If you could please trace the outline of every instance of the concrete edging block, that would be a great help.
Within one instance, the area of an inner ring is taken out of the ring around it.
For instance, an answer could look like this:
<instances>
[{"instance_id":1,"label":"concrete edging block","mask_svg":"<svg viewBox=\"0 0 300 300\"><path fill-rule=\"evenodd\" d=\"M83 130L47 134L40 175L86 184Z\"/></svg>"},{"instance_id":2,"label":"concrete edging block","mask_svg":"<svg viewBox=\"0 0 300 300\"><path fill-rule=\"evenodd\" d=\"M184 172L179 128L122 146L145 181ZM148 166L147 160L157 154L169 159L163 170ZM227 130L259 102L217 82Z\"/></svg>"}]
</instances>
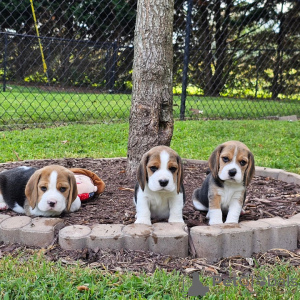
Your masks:
<instances>
[{"instance_id":1,"label":"concrete edging block","mask_svg":"<svg viewBox=\"0 0 300 300\"><path fill-rule=\"evenodd\" d=\"M87 239L87 247L93 249L99 248L104 249L115 249L120 250L123 246L124 240L122 231L124 227L124 225L120 224L98 224L93 227L91 232Z\"/></svg>"},{"instance_id":2,"label":"concrete edging block","mask_svg":"<svg viewBox=\"0 0 300 300\"><path fill-rule=\"evenodd\" d=\"M62 248L66 250L73 250L82 249L86 248L86 241L91 232L91 230L88 226L78 225L73 225L65 227L59 231L59 243Z\"/></svg>"},{"instance_id":3,"label":"concrete edging block","mask_svg":"<svg viewBox=\"0 0 300 300\"><path fill-rule=\"evenodd\" d=\"M3 220L0 224L0 240L6 243L21 243L20 229L25 226L31 223L31 218L27 216L17 216L13 217L10 217Z\"/></svg>"},{"instance_id":4,"label":"concrete edging block","mask_svg":"<svg viewBox=\"0 0 300 300\"><path fill-rule=\"evenodd\" d=\"M274 179L278 179L279 173L283 171L280 169L274 169L266 167L262 167L256 166L255 169L255 175L258 176L266 177L270 177Z\"/></svg>"},{"instance_id":5,"label":"concrete edging block","mask_svg":"<svg viewBox=\"0 0 300 300\"><path fill-rule=\"evenodd\" d=\"M64 223L62 219L58 218L46 218L38 217L33 219L32 219L31 223L21 228L21 243L27 245L32 246L45 247L51 244L55 236L55 231L60 229L64 227Z\"/></svg>"},{"instance_id":6,"label":"concrete edging block","mask_svg":"<svg viewBox=\"0 0 300 300\"><path fill-rule=\"evenodd\" d=\"M149 240L153 229L151 225L139 224L136 223L125 226L123 229L124 244L124 248L131 250L139 250L148 251L149 249Z\"/></svg>"},{"instance_id":7,"label":"concrete edging block","mask_svg":"<svg viewBox=\"0 0 300 300\"><path fill-rule=\"evenodd\" d=\"M153 230L150 237L149 242L149 250L155 253L159 253L165 255L171 255L180 257L184 257L188 256L188 234L186 231L186 225L182 223L154 223L153 226Z\"/></svg>"},{"instance_id":8,"label":"concrete edging block","mask_svg":"<svg viewBox=\"0 0 300 300\"><path fill-rule=\"evenodd\" d=\"M298 227L297 226L293 221L280 218L281 217L273 217L275 218L270 218L264 219L261 221L271 225L271 236L269 240L270 241L269 245L269 249L280 248L289 250L293 250L297 248Z\"/></svg>"},{"instance_id":9,"label":"concrete edging block","mask_svg":"<svg viewBox=\"0 0 300 300\"><path fill-rule=\"evenodd\" d=\"M278 175L278 180L279 180L283 181L287 183L300 184L300 175L287 172L283 171L281 171Z\"/></svg>"},{"instance_id":10,"label":"concrete edging block","mask_svg":"<svg viewBox=\"0 0 300 300\"><path fill-rule=\"evenodd\" d=\"M196 226L191 228L190 232L191 238L195 247L197 257L206 258L210 262L214 262L218 260L223 257L223 253L222 249L223 245L222 233L223 233L222 229L217 225L213 225L211 226Z\"/></svg>"},{"instance_id":11,"label":"concrete edging block","mask_svg":"<svg viewBox=\"0 0 300 300\"><path fill-rule=\"evenodd\" d=\"M269 250L269 246L272 233L271 225L267 223L260 220L255 220L257 221L244 221L240 223L241 226L247 228L252 231L252 243L251 252L254 253L265 252Z\"/></svg>"},{"instance_id":12,"label":"concrete edging block","mask_svg":"<svg viewBox=\"0 0 300 300\"><path fill-rule=\"evenodd\" d=\"M227 257L239 255L243 257L250 257L252 253L252 230L249 228L240 225L240 223L235 224L235 223L226 223L219 225L212 225L217 226L222 230L222 243L223 257Z\"/></svg>"}]
</instances>

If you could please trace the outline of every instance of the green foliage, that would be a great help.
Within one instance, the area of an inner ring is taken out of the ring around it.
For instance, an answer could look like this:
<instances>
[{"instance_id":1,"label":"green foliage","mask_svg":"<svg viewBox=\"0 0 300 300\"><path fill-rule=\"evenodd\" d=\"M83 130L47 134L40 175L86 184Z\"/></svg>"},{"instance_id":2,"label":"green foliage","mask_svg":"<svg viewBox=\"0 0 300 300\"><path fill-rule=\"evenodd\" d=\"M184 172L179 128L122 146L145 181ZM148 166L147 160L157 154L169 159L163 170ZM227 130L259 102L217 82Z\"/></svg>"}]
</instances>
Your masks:
<instances>
[{"instance_id":1,"label":"green foliage","mask_svg":"<svg viewBox=\"0 0 300 300\"><path fill-rule=\"evenodd\" d=\"M44 73L42 74L38 72L35 72L35 74L29 76L24 78L25 83L26 82L43 83L47 83L48 81L47 77ZM55 83L55 80L54 81Z\"/></svg>"}]
</instances>

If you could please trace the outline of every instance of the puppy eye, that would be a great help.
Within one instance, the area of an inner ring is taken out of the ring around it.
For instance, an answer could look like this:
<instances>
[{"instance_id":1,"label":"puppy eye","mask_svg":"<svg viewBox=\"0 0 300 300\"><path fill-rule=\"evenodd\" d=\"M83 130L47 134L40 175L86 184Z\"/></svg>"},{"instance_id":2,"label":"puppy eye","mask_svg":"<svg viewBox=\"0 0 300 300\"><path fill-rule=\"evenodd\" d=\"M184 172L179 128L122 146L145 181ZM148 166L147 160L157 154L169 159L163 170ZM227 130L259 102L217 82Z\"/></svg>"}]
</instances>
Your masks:
<instances>
[{"instance_id":1,"label":"puppy eye","mask_svg":"<svg viewBox=\"0 0 300 300\"><path fill-rule=\"evenodd\" d=\"M47 187L43 186L39 188L44 192L48 191L47 190Z\"/></svg>"},{"instance_id":2,"label":"puppy eye","mask_svg":"<svg viewBox=\"0 0 300 300\"><path fill-rule=\"evenodd\" d=\"M151 166L153 167L150 167L150 169L153 173L159 169L155 166Z\"/></svg>"},{"instance_id":3,"label":"puppy eye","mask_svg":"<svg viewBox=\"0 0 300 300\"><path fill-rule=\"evenodd\" d=\"M224 163L229 162L229 158L227 157L222 157L223 162L226 162Z\"/></svg>"},{"instance_id":4,"label":"puppy eye","mask_svg":"<svg viewBox=\"0 0 300 300\"><path fill-rule=\"evenodd\" d=\"M243 160L239 162L241 163L239 164L242 166L244 166L248 163L244 160Z\"/></svg>"},{"instance_id":5,"label":"puppy eye","mask_svg":"<svg viewBox=\"0 0 300 300\"><path fill-rule=\"evenodd\" d=\"M175 173L177 169L176 167L170 167L169 170L173 173Z\"/></svg>"},{"instance_id":6,"label":"puppy eye","mask_svg":"<svg viewBox=\"0 0 300 300\"><path fill-rule=\"evenodd\" d=\"M60 187L59 191L60 189L60 193L61 191L62 193L66 191L66 188L64 187Z\"/></svg>"}]
</instances>

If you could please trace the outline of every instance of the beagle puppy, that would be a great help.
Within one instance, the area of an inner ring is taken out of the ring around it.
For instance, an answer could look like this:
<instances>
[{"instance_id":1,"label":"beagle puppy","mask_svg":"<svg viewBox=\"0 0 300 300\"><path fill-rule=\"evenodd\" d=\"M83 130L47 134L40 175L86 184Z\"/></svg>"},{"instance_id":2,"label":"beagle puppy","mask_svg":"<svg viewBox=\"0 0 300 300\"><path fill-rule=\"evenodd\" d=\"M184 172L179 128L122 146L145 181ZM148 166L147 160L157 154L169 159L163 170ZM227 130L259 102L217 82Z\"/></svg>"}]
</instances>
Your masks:
<instances>
[{"instance_id":1,"label":"beagle puppy","mask_svg":"<svg viewBox=\"0 0 300 300\"><path fill-rule=\"evenodd\" d=\"M246 195L246 189L255 173L255 168L254 157L253 155L246 145L238 141L228 141L218 146L211 155L208 161L210 172L206 178L201 188L194 190L192 198L195 209L208 211L207 217L210 225L223 223L222 216L227 213L226 223L238 223Z\"/></svg>"},{"instance_id":2,"label":"beagle puppy","mask_svg":"<svg viewBox=\"0 0 300 300\"><path fill-rule=\"evenodd\" d=\"M167 146L156 146L146 153L143 156L137 170L137 183L135 187L135 193L134 200L136 207L136 219L135 223L141 223L151 225L151 218L157 218L161 219L168 218L168 222L179 222L183 223L182 211L185 199L185 195L183 183L183 171L182 160L176 152Z\"/></svg>"},{"instance_id":3,"label":"beagle puppy","mask_svg":"<svg viewBox=\"0 0 300 300\"><path fill-rule=\"evenodd\" d=\"M27 215L40 216L58 216L64 211L68 211L73 212L78 210L81 206L81 202L77 195L77 186L74 174L69 170L61 166L55 165L52 165L39 169L23 166L4 171L0 173L0 211L9 208L18 213L26 213Z\"/></svg>"}]
</instances>

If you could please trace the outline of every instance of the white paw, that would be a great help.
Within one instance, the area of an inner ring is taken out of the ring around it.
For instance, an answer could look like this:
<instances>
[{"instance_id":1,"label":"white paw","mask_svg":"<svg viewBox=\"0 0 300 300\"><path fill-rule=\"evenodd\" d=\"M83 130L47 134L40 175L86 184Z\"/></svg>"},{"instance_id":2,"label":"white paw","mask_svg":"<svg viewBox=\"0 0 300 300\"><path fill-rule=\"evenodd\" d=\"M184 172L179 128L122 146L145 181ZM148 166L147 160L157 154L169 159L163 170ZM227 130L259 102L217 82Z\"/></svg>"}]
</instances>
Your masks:
<instances>
[{"instance_id":1,"label":"white paw","mask_svg":"<svg viewBox=\"0 0 300 300\"><path fill-rule=\"evenodd\" d=\"M207 216L209 219L209 225L212 225L223 224L222 216L222 212L221 209L212 209L208 212Z\"/></svg>"},{"instance_id":2,"label":"white paw","mask_svg":"<svg viewBox=\"0 0 300 300\"><path fill-rule=\"evenodd\" d=\"M6 203L0 203L0 210L4 210L8 209L8 205L7 207Z\"/></svg>"},{"instance_id":3,"label":"white paw","mask_svg":"<svg viewBox=\"0 0 300 300\"><path fill-rule=\"evenodd\" d=\"M141 224L150 225L151 227L152 224L150 218L149 220L147 219L137 219L135 222L135 224Z\"/></svg>"},{"instance_id":4,"label":"white paw","mask_svg":"<svg viewBox=\"0 0 300 300\"><path fill-rule=\"evenodd\" d=\"M235 224L239 222L235 220L226 220L225 224L226 223L235 223Z\"/></svg>"},{"instance_id":5,"label":"white paw","mask_svg":"<svg viewBox=\"0 0 300 300\"><path fill-rule=\"evenodd\" d=\"M79 197L77 196L73 203L72 204L70 208L70 212L74 212L80 209L81 205L81 201Z\"/></svg>"},{"instance_id":6,"label":"white paw","mask_svg":"<svg viewBox=\"0 0 300 300\"><path fill-rule=\"evenodd\" d=\"M184 222L183 218L169 218L168 221L170 223L184 223Z\"/></svg>"},{"instance_id":7,"label":"white paw","mask_svg":"<svg viewBox=\"0 0 300 300\"><path fill-rule=\"evenodd\" d=\"M223 224L223 221L221 220L210 220L209 223L209 225L216 225Z\"/></svg>"}]
</instances>

